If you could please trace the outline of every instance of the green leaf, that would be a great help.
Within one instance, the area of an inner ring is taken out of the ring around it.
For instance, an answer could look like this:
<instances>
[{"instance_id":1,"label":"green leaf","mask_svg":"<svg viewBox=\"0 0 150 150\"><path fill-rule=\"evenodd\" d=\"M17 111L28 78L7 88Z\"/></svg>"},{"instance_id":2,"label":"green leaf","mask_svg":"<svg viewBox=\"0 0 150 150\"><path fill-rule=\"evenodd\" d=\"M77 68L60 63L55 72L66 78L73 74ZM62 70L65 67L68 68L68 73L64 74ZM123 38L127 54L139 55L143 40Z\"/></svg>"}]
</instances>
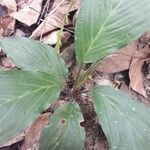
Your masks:
<instances>
[{"instance_id":1,"label":"green leaf","mask_svg":"<svg viewBox=\"0 0 150 150\"><path fill-rule=\"evenodd\" d=\"M78 17L75 31L76 35L75 37L76 41L76 53L78 60L82 63L87 63L96 61L113 52L120 48L124 47L130 42L142 35L145 31L150 29L150 1L148 0L92 0L82 0L80 12Z\"/></svg>"},{"instance_id":2,"label":"green leaf","mask_svg":"<svg viewBox=\"0 0 150 150\"><path fill-rule=\"evenodd\" d=\"M110 150L149 150L150 148L150 121L149 117L150 113L150 108L143 104L133 99L122 91L118 90L116 90L113 88L105 86L101 86L95 88L92 94L96 111L98 115L100 122L108 140L110 148Z\"/></svg>"},{"instance_id":3,"label":"green leaf","mask_svg":"<svg viewBox=\"0 0 150 150\"><path fill-rule=\"evenodd\" d=\"M40 73L36 72L32 73L28 71L14 70L15 71L10 71L0 72L0 126L0 145L5 143L7 142L21 132L33 122L39 114L40 113L45 109L59 96L60 90L61 90L63 86L63 82L58 82L57 78L46 73Z\"/></svg>"},{"instance_id":4,"label":"green leaf","mask_svg":"<svg viewBox=\"0 0 150 150\"><path fill-rule=\"evenodd\" d=\"M80 123L83 119L78 105L74 103L69 103L64 106L65 107L60 108L54 113L50 119L50 126L44 130L42 136L40 140L40 150L72 150L70 149L77 150L83 150L84 148L84 140L85 138L84 131L80 125Z\"/></svg>"},{"instance_id":5,"label":"green leaf","mask_svg":"<svg viewBox=\"0 0 150 150\"><path fill-rule=\"evenodd\" d=\"M64 62L61 58L56 52L53 48L45 44L32 40L28 38L16 38L14 37L10 38L4 38L0 39L2 50L7 53L7 55L17 66L18 67L24 70L35 71L40 71L45 72L50 74L54 74L58 76L62 79L62 78L66 78L67 74L67 70Z\"/></svg>"},{"instance_id":6,"label":"green leaf","mask_svg":"<svg viewBox=\"0 0 150 150\"><path fill-rule=\"evenodd\" d=\"M22 131L31 124L38 115L46 108L58 97L61 89L62 89L63 85L62 83L58 83L58 81L55 77L45 73L32 73L28 71L24 71L16 70L14 71L10 71L0 72L0 126L0 145L3 144L14 137Z\"/></svg>"},{"instance_id":7,"label":"green leaf","mask_svg":"<svg viewBox=\"0 0 150 150\"><path fill-rule=\"evenodd\" d=\"M53 48L39 42L34 41L28 38L1 38L0 42L2 49L6 52L8 57L21 69L25 71L21 71L16 70L14 71L0 72L0 132L0 144L3 144L13 138L31 124L41 112L45 109L59 96L60 92L63 88L65 80L67 76L67 69L64 62L61 58L55 51Z\"/></svg>"}]
</instances>

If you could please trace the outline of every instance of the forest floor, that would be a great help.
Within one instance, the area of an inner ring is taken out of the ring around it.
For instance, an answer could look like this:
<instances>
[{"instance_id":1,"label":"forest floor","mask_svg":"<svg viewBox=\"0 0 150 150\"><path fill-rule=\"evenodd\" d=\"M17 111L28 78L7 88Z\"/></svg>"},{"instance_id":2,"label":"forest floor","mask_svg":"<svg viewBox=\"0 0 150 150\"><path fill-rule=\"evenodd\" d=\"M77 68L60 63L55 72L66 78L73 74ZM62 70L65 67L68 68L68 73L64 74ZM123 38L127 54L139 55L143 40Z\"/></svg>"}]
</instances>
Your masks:
<instances>
[{"instance_id":1,"label":"forest floor","mask_svg":"<svg viewBox=\"0 0 150 150\"><path fill-rule=\"evenodd\" d=\"M60 50L62 57L66 59L66 62L70 72L69 77L70 89L72 85L71 81L74 77L76 73L75 61L74 44L75 23L79 8L80 8L80 4L78 0L73 5L66 0L0 0L0 37L12 36L19 37L28 37L37 40L54 47L57 46ZM146 33L135 41L126 46L126 47L119 50L114 54L109 55L108 57L103 59L101 64L97 68L93 75L85 84L84 90L88 90L96 84L103 85L108 85L116 87L130 94L135 97L140 101L150 106L150 37L150 33ZM81 111L83 112L84 122L81 122L81 126L85 127L86 136L85 145L85 149L88 150L97 149L100 144L101 150L107 150L108 146L106 138L98 122L97 121L97 117L93 105L89 96L83 94L81 98L83 100L78 102L81 107ZM30 128L26 130L25 134L22 134L17 137L4 145L0 147L0 150L20 150L24 147L28 145L32 146L37 144L38 138L41 131L45 116L41 115ZM0 48L0 70L7 70L12 69L16 67L14 63L8 58L4 52ZM60 98L53 106L53 111L60 105L61 101ZM33 138L30 142L27 138L31 139L31 137L36 137L36 139ZM89 63L84 67L88 67ZM136 48L136 55L134 52ZM67 16L67 22L65 19ZM36 125L36 131L34 130ZM35 147L30 149L36 149Z\"/></svg>"}]
</instances>

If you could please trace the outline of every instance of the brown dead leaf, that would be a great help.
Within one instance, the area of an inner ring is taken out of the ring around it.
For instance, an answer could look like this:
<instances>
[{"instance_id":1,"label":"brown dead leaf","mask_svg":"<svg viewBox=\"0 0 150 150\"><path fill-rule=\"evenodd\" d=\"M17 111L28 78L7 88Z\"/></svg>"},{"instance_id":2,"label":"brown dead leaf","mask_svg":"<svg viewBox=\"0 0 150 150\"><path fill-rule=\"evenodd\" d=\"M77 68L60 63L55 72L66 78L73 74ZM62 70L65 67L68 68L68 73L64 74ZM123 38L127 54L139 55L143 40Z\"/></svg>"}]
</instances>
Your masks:
<instances>
[{"instance_id":1,"label":"brown dead leaf","mask_svg":"<svg viewBox=\"0 0 150 150\"><path fill-rule=\"evenodd\" d=\"M134 42L130 44L124 48L123 48L119 50L115 53L109 56L102 61L100 65L96 70L100 72L109 73L122 72L120 71L128 70L133 56L135 51L137 48L137 44L138 43Z\"/></svg>"},{"instance_id":2,"label":"brown dead leaf","mask_svg":"<svg viewBox=\"0 0 150 150\"><path fill-rule=\"evenodd\" d=\"M14 32L15 20L10 17L5 17L1 19L0 20L0 29L1 27L0 32L0 36L8 36L12 34Z\"/></svg>"},{"instance_id":3,"label":"brown dead leaf","mask_svg":"<svg viewBox=\"0 0 150 150\"><path fill-rule=\"evenodd\" d=\"M36 39L47 33L49 33L55 29L60 28L61 28L62 24L63 24L64 16L68 11L69 11L69 12L74 10L78 8L79 6L79 0L76 0L73 6L70 9L71 4L72 3L67 0L55 0L55 1L51 9L51 10L45 19L32 34L31 37L34 39Z\"/></svg>"},{"instance_id":4,"label":"brown dead leaf","mask_svg":"<svg viewBox=\"0 0 150 150\"><path fill-rule=\"evenodd\" d=\"M29 26L30 26L35 23L36 23L39 17L41 11L42 5L43 0L29 0L23 8L22 8L17 12L15 12L11 13L11 16L21 22Z\"/></svg>"},{"instance_id":5,"label":"brown dead leaf","mask_svg":"<svg viewBox=\"0 0 150 150\"><path fill-rule=\"evenodd\" d=\"M25 33L21 30L20 29L16 29L15 34L14 33L15 37L25 37Z\"/></svg>"},{"instance_id":6,"label":"brown dead leaf","mask_svg":"<svg viewBox=\"0 0 150 150\"><path fill-rule=\"evenodd\" d=\"M0 5L3 6L7 7L8 13L8 14L12 12L15 12L16 10L16 1L14 0L0 0ZM5 13L5 15L6 15L6 14Z\"/></svg>"},{"instance_id":7,"label":"brown dead leaf","mask_svg":"<svg viewBox=\"0 0 150 150\"><path fill-rule=\"evenodd\" d=\"M24 8L27 4L28 3L33 1L31 0L16 0L17 6L18 11L19 10Z\"/></svg>"},{"instance_id":8,"label":"brown dead leaf","mask_svg":"<svg viewBox=\"0 0 150 150\"><path fill-rule=\"evenodd\" d=\"M42 42L46 44L53 45L57 43L58 36L58 32L60 31L55 31L45 36L41 39Z\"/></svg>"},{"instance_id":9,"label":"brown dead leaf","mask_svg":"<svg viewBox=\"0 0 150 150\"><path fill-rule=\"evenodd\" d=\"M49 117L52 114L50 113L46 113L42 115L37 118L37 119L30 128L26 130L25 134L25 138L22 147L21 145L21 150L25 150L29 149L31 150L35 150L35 146L37 149L38 145L38 141L39 139L43 128L47 125Z\"/></svg>"},{"instance_id":10,"label":"brown dead leaf","mask_svg":"<svg viewBox=\"0 0 150 150\"><path fill-rule=\"evenodd\" d=\"M3 56L5 56L5 54L2 50L0 46L0 57Z\"/></svg>"},{"instance_id":11,"label":"brown dead leaf","mask_svg":"<svg viewBox=\"0 0 150 150\"><path fill-rule=\"evenodd\" d=\"M24 132L23 134L22 132L21 134L17 136L13 139L11 140L7 143L3 145L0 145L0 149L4 147L8 147L23 140L25 136Z\"/></svg>"},{"instance_id":12,"label":"brown dead leaf","mask_svg":"<svg viewBox=\"0 0 150 150\"><path fill-rule=\"evenodd\" d=\"M7 16L8 12L8 10L6 6L2 6L0 3L0 17L4 17Z\"/></svg>"},{"instance_id":13,"label":"brown dead leaf","mask_svg":"<svg viewBox=\"0 0 150 150\"><path fill-rule=\"evenodd\" d=\"M8 68L15 68L16 67L14 63L7 57L2 57L1 59L1 63L3 67Z\"/></svg>"},{"instance_id":14,"label":"brown dead leaf","mask_svg":"<svg viewBox=\"0 0 150 150\"><path fill-rule=\"evenodd\" d=\"M144 96L145 97L147 97L147 82L148 82L145 78L144 73L146 73L142 71L143 66L146 60L147 62L148 58L149 60L150 50L148 46L150 41L150 33L148 32L147 32L143 34L136 42L132 43L126 47L121 49L116 53L105 58L97 69L97 71L107 73L112 73L124 71L129 69L130 87L131 88L136 92Z\"/></svg>"},{"instance_id":15,"label":"brown dead leaf","mask_svg":"<svg viewBox=\"0 0 150 150\"><path fill-rule=\"evenodd\" d=\"M56 101L51 105L50 106L47 110L44 111L42 115L40 115L30 127L26 129L25 130L24 132L17 136L13 139L9 141L9 142L5 144L0 146L0 150L2 148L13 146L11 145L16 144L18 143L19 145L19 150L38 150L38 142L43 129L48 123L49 122L49 118L53 112L55 112L58 107L59 109L59 107L64 105L65 103L65 102L60 96L57 101ZM21 145L19 142L22 142Z\"/></svg>"},{"instance_id":16,"label":"brown dead leaf","mask_svg":"<svg viewBox=\"0 0 150 150\"><path fill-rule=\"evenodd\" d=\"M144 74L142 72L142 68L144 63L148 58L150 55L150 49L148 45L142 49L140 49L140 50L136 52L135 57L133 57L130 67L129 72L130 84L130 88L131 88L135 91L139 93L145 97L147 97L147 94L145 90L143 82Z\"/></svg>"},{"instance_id":17,"label":"brown dead leaf","mask_svg":"<svg viewBox=\"0 0 150 150\"><path fill-rule=\"evenodd\" d=\"M50 107L50 108L47 109L49 110L45 110L47 111L43 113L45 114L40 115L34 123L27 129L26 128L25 134L25 138L23 143L21 147L21 150L34 150L38 148L38 142L42 131L44 127L48 124L49 118L52 113L50 112L55 112L56 109L61 106L65 103L65 101L61 101L61 97L60 100L55 101Z\"/></svg>"},{"instance_id":18,"label":"brown dead leaf","mask_svg":"<svg viewBox=\"0 0 150 150\"><path fill-rule=\"evenodd\" d=\"M15 12L16 10L16 4L15 0L0 0L0 37L2 36L6 36L10 35L14 32L15 22L15 18L14 20L11 16L10 18L10 13Z\"/></svg>"},{"instance_id":19,"label":"brown dead leaf","mask_svg":"<svg viewBox=\"0 0 150 150\"><path fill-rule=\"evenodd\" d=\"M60 30L56 30L58 31L55 31L45 36L41 39L42 42L46 44L53 45L57 43L58 39L58 34ZM72 35L68 32L67 31L63 32L62 38L62 42L60 43L66 44L67 43L67 39Z\"/></svg>"},{"instance_id":20,"label":"brown dead leaf","mask_svg":"<svg viewBox=\"0 0 150 150\"><path fill-rule=\"evenodd\" d=\"M46 113L44 114L39 116L36 121L32 124L32 126L27 129L26 129L25 133L23 133L13 139L4 145L1 145L0 148L7 147L11 146L11 145L19 142L23 140L24 140L22 145L20 146L20 150L33 150L37 149L38 145L38 141L39 139L43 128L47 125L49 117L52 114L50 113Z\"/></svg>"}]
</instances>

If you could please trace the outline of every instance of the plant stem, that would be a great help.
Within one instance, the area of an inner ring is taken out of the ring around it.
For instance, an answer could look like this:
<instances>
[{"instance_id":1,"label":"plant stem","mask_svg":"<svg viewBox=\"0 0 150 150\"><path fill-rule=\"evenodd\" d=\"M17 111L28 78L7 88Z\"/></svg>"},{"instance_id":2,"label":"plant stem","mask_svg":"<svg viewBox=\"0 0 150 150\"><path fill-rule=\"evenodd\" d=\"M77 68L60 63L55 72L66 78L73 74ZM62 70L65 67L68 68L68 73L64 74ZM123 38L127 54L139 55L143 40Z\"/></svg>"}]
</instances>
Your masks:
<instances>
[{"instance_id":1,"label":"plant stem","mask_svg":"<svg viewBox=\"0 0 150 150\"><path fill-rule=\"evenodd\" d=\"M79 68L77 74L73 88L73 92L77 91L76 90L77 84L78 84L78 80L80 76L81 71L83 66L83 63L81 63L80 65L79 63Z\"/></svg>"},{"instance_id":2,"label":"plant stem","mask_svg":"<svg viewBox=\"0 0 150 150\"><path fill-rule=\"evenodd\" d=\"M79 69L75 83L74 90L72 91L76 91L80 86L82 86L89 77L90 76L94 73L95 69L97 68L101 61L96 61L98 62L93 63L84 74L80 75L80 73L82 69L82 67Z\"/></svg>"}]
</instances>

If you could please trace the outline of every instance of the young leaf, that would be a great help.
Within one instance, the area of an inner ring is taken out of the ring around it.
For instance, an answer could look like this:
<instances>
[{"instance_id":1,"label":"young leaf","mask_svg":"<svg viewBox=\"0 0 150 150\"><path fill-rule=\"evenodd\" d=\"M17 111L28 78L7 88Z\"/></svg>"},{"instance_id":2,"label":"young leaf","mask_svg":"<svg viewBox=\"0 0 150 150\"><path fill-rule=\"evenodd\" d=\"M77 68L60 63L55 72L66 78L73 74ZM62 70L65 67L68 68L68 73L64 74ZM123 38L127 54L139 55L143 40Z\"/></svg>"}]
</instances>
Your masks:
<instances>
[{"instance_id":1,"label":"young leaf","mask_svg":"<svg viewBox=\"0 0 150 150\"><path fill-rule=\"evenodd\" d=\"M78 105L74 103L68 103L62 108L60 108L54 113L50 119L50 126L44 130L42 136L40 140L40 150L72 150L70 149L77 150L83 150L84 148L84 137L85 139L84 131L80 125L80 123L83 119Z\"/></svg>"},{"instance_id":2,"label":"young leaf","mask_svg":"<svg viewBox=\"0 0 150 150\"><path fill-rule=\"evenodd\" d=\"M101 86L94 89L92 94L96 111L98 115L100 122L108 140L110 148L110 150L149 150L150 146L150 121L149 117L150 113L150 108L143 104L133 99L122 91L113 89L114 88L103 86Z\"/></svg>"},{"instance_id":3,"label":"young leaf","mask_svg":"<svg viewBox=\"0 0 150 150\"><path fill-rule=\"evenodd\" d=\"M102 58L108 54L115 51L120 48L124 47L126 45L131 41L137 38L146 31L150 29L150 4L149 0L94 0L82 0L81 7L77 22L75 31L76 35L76 53L78 60L82 63L86 63L93 62Z\"/></svg>"},{"instance_id":4,"label":"young leaf","mask_svg":"<svg viewBox=\"0 0 150 150\"><path fill-rule=\"evenodd\" d=\"M59 96L60 90L61 90L63 86L63 82L59 83L57 77L50 75L46 73L40 73L38 72L32 73L28 71L14 70L16 71L10 71L0 72L0 126L0 145L5 143L9 141L9 140L13 138L31 124L42 111L49 106L51 102L52 102Z\"/></svg>"},{"instance_id":5,"label":"young leaf","mask_svg":"<svg viewBox=\"0 0 150 150\"><path fill-rule=\"evenodd\" d=\"M40 71L59 76L60 79L65 78L66 78L67 74L67 70L63 60L61 58L56 52L53 48L45 44L32 40L28 38L18 38L12 37L14 38L4 38L0 39L2 49L7 55L17 66L18 67L24 70L35 71Z\"/></svg>"}]
</instances>

